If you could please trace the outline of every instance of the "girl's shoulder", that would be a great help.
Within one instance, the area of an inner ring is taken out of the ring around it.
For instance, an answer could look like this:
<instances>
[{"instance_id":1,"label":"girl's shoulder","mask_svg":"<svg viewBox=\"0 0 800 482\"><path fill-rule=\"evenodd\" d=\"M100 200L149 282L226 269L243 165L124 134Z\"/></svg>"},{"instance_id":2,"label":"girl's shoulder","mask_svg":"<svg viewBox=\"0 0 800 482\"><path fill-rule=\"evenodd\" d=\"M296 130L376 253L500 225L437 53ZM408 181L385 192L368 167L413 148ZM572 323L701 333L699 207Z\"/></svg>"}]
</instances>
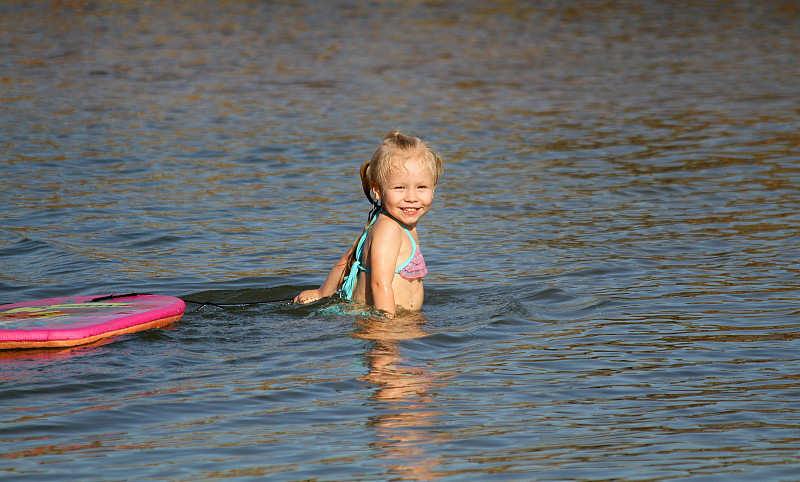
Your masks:
<instances>
[{"instance_id":1,"label":"girl's shoulder","mask_svg":"<svg viewBox=\"0 0 800 482\"><path fill-rule=\"evenodd\" d=\"M371 229L373 236L377 237L396 236L403 233L403 229L400 224L387 216L381 214L375 221Z\"/></svg>"},{"instance_id":2,"label":"girl's shoulder","mask_svg":"<svg viewBox=\"0 0 800 482\"><path fill-rule=\"evenodd\" d=\"M410 232L399 223L393 219L384 215L380 215L371 228L370 234L372 241L383 245L387 245L399 247L406 243L410 236Z\"/></svg>"}]
</instances>

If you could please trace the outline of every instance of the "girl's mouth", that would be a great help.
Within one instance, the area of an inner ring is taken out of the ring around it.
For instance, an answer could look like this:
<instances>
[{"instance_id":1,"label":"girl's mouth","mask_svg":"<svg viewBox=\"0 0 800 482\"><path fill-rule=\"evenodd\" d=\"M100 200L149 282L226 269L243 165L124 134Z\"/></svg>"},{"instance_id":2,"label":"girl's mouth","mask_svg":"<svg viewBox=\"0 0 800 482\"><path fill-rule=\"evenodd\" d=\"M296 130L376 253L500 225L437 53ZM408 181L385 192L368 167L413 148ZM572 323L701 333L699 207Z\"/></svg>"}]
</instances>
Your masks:
<instances>
[{"instance_id":1,"label":"girl's mouth","mask_svg":"<svg viewBox=\"0 0 800 482\"><path fill-rule=\"evenodd\" d=\"M412 215L417 213L420 209L421 208L401 208L401 211L405 213L405 214Z\"/></svg>"}]
</instances>

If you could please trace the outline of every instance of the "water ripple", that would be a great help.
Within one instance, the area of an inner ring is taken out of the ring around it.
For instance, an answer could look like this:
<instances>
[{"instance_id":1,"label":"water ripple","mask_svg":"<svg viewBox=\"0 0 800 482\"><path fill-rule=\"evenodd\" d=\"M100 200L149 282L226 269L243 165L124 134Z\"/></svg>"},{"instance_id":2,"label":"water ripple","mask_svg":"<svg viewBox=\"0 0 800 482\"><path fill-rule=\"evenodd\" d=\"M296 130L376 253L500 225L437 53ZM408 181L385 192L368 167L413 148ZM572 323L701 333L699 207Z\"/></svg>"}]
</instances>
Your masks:
<instances>
[{"instance_id":1,"label":"water ripple","mask_svg":"<svg viewBox=\"0 0 800 482\"><path fill-rule=\"evenodd\" d=\"M182 321L166 329L128 335L81 348L0 352L0 454L5 478L126 479L199 480L231 477L282 480L644 479L703 478L793 479L798 470L798 234L800 144L797 100L799 10L786 2L675 5L665 2L483 2L390 4L217 1L194 3L1 2L0 7L0 167L0 267L2 301L113 292L154 291L192 299ZM384 132L397 127L423 136L446 158L434 208L418 229L429 268L424 311L380 323L362 309L331 301L297 308L280 301L316 284L361 230L368 209L356 172Z\"/></svg>"}]
</instances>

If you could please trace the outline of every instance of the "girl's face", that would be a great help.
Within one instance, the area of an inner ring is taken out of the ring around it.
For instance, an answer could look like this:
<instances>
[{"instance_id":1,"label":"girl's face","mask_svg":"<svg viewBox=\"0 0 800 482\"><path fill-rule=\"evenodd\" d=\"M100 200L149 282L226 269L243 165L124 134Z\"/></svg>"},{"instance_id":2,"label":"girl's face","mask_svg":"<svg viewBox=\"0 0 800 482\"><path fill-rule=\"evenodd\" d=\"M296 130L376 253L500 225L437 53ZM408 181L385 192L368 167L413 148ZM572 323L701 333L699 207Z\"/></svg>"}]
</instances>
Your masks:
<instances>
[{"instance_id":1,"label":"girl's face","mask_svg":"<svg viewBox=\"0 0 800 482\"><path fill-rule=\"evenodd\" d=\"M383 208L390 214L410 229L414 228L421 217L431 208L435 187L432 174L421 162L414 160L409 160L402 165L390 170L383 186L373 186L373 192L376 198L381 200Z\"/></svg>"}]
</instances>

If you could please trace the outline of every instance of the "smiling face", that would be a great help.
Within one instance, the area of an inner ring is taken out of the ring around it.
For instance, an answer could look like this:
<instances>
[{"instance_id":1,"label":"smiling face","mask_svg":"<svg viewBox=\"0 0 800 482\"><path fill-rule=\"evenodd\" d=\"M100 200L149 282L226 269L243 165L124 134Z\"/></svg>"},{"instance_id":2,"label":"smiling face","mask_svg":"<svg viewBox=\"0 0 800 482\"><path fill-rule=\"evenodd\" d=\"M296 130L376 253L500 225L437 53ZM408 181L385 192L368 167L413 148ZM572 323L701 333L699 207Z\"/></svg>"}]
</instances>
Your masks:
<instances>
[{"instance_id":1,"label":"smiling face","mask_svg":"<svg viewBox=\"0 0 800 482\"><path fill-rule=\"evenodd\" d=\"M382 186L373 186L373 193L376 199L380 199L384 210L408 228L413 229L421 217L430 209L433 199L435 184L433 173L420 161L413 159L409 159L389 171Z\"/></svg>"}]
</instances>

